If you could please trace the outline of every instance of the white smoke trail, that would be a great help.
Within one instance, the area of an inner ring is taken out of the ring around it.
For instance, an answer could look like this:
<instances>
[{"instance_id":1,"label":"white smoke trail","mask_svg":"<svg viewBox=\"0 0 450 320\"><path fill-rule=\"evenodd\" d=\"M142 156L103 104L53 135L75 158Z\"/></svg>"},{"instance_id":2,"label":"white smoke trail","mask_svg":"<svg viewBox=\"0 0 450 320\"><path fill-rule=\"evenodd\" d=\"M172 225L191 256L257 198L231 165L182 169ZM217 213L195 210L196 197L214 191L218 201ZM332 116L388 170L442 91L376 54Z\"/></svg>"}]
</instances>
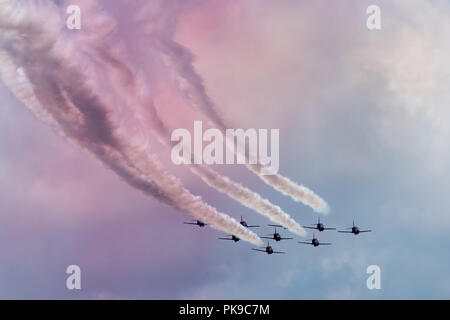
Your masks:
<instances>
[{"instance_id":1,"label":"white smoke trail","mask_svg":"<svg viewBox=\"0 0 450 320\"><path fill-rule=\"evenodd\" d=\"M231 180L227 177L218 174L210 168L203 166L197 166L191 166L191 170L196 173L209 185L224 193L248 207L262 214L267 217L273 222L288 228L292 232L302 236L306 236L306 231L291 217L278 206L274 205L270 202L251 190Z\"/></svg>"},{"instance_id":2,"label":"white smoke trail","mask_svg":"<svg viewBox=\"0 0 450 320\"><path fill-rule=\"evenodd\" d=\"M103 98L109 98L108 104L117 104L121 100L127 107L128 114L122 113L119 121L125 122L131 117L134 125L126 127L135 127L139 135L146 135L148 130L164 145L171 147L169 131L154 108L151 93L151 89L148 85L149 81L135 75L124 60L113 54L115 49L100 39L95 39L96 45L91 56L98 64L105 66L104 71L103 81L98 80L94 83L107 82L106 86L111 93ZM191 171L212 187L226 194L233 199L267 217L273 222L283 225L296 234L303 236L307 234L302 227L278 206L274 205L256 193L204 166L190 166ZM137 144L142 151L149 137L145 136L141 138Z\"/></svg>"},{"instance_id":3,"label":"white smoke trail","mask_svg":"<svg viewBox=\"0 0 450 320\"><path fill-rule=\"evenodd\" d=\"M210 121L224 133L227 127L223 119L215 109L215 107L207 95L200 77L195 71L192 65L192 56L185 48L171 40L165 40L161 46L164 51L164 60L167 65L173 72L178 84L178 87L193 107L197 109L207 116ZM319 213L328 214L330 210L329 206L323 199L308 188L302 185L299 185L287 178L279 174L266 175L262 174L263 166L247 164L248 168L266 183L285 195L289 196L294 200L309 206L315 211ZM226 146L234 146L234 141L230 141ZM246 155L238 155L248 160ZM235 152L234 148L230 151Z\"/></svg>"},{"instance_id":4,"label":"white smoke trail","mask_svg":"<svg viewBox=\"0 0 450 320\"><path fill-rule=\"evenodd\" d=\"M115 91L118 95L117 99L125 99L127 105L132 105L136 108L141 108L142 114L145 118L141 120L152 125L145 126L152 129L159 140L165 145L170 147L174 146L169 139L170 133L163 121L159 116L150 97L145 97L149 91L146 81L132 76L132 73L125 64L105 51L102 55L105 64L108 64L108 78ZM264 199L258 194L225 176L221 175L209 167L202 165L189 165L190 170L210 186L223 193L247 207L267 217L273 222L285 226L292 232L302 236L306 235L305 230L292 218L279 207Z\"/></svg>"},{"instance_id":5,"label":"white smoke trail","mask_svg":"<svg viewBox=\"0 0 450 320\"><path fill-rule=\"evenodd\" d=\"M55 15L56 10L49 1L28 1L4 1L0 3L1 32L0 37L2 44L12 39L21 46L12 47L5 44L1 56L1 66L2 77L18 98L40 117L53 125L57 124L62 132L91 153L130 184L149 195L210 224L220 230L237 235L244 240L260 245L262 241L259 237L230 217L219 212L188 192L177 179L168 175L149 157L142 154L139 149L129 143L127 139L122 137L124 132L116 129L108 114L113 111L105 107L98 96L94 95L89 84L88 70L83 73L75 71L74 65L81 62L89 65L89 61L77 59L77 51L69 52L68 46L57 43L52 47L49 41L42 45L39 41L43 39L30 22L30 17L34 17L36 7L43 10L44 15L37 19L39 23ZM21 84L27 78L32 90L24 90ZM20 80L15 81L13 71L20 69ZM33 30L33 34L26 34L25 41L20 41L27 30Z\"/></svg>"},{"instance_id":6,"label":"white smoke trail","mask_svg":"<svg viewBox=\"0 0 450 320\"><path fill-rule=\"evenodd\" d=\"M204 87L202 78L195 70L193 66L193 56L189 50L173 40L176 20L178 16L178 7L175 5L166 5L165 1L156 6L153 2L144 8L139 16L145 24L145 15L161 11L165 13L158 18L158 24L151 22L147 30L147 35L155 39L154 44L158 46L164 62L173 74L173 78L176 80L179 89L187 99L192 107L204 114L212 124L224 132L228 127L214 104L208 96ZM319 196L305 186L297 184L289 179L278 174L268 175L262 174L263 166L259 165L247 165L248 169L257 175L267 184L271 186L283 194L289 196L294 200L302 203L311 207L314 211L325 214L329 213L330 209L327 203ZM247 156L239 154L238 156L247 158ZM226 145L234 146L234 142Z\"/></svg>"},{"instance_id":7,"label":"white smoke trail","mask_svg":"<svg viewBox=\"0 0 450 320\"><path fill-rule=\"evenodd\" d=\"M201 178L206 183L217 190L227 195L231 198L239 202L245 206L267 217L273 222L285 226L292 232L302 236L306 236L306 231L289 215L283 211L280 207L273 204L269 201L261 197L258 193L254 192L238 183L233 181L228 177L219 174L212 169L204 165L189 165L190 170ZM169 136L168 130L165 127L158 115L154 107L150 105L149 110L151 114L150 118L153 120L153 128L156 128L161 140ZM165 145L172 146L166 138ZM195 163L192 158L190 163Z\"/></svg>"},{"instance_id":8,"label":"white smoke trail","mask_svg":"<svg viewBox=\"0 0 450 320\"><path fill-rule=\"evenodd\" d=\"M254 192L238 183L233 181L228 177L219 174L212 169L204 165L189 165L190 170L201 178L206 183L217 190L227 195L231 198L239 202L245 206L267 217L273 222L287 227L290 231L304 237L306 232L292 217L283 211L280 207L273 204L269 201L261 197L258 193ZM151 118L155 120L152 127L156 128L162 139L169 136L168 131L158 116L154 106L150 108ZM191 158L191 163L196 163Z\"/></svg>"}]
</instances>

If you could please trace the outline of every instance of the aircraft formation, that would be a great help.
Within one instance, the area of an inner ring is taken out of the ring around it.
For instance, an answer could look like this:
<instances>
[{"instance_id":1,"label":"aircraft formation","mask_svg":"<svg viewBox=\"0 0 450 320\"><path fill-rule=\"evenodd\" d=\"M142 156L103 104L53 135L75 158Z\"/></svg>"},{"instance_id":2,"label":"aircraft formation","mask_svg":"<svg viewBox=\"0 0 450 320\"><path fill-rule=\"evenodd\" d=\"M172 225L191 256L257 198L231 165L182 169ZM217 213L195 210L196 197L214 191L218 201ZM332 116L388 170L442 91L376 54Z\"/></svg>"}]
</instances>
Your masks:
<instances>
[{"instance_id":1,"label":"aircraft formation","mask_svg":"<svg viewBox=\"0 0 450 320\"><path fill-rule=\"evenodd\" d=\"M336 230L340 233L346 233L356 235L363 233L371 232L371 230L360 230L358 226L356 226L354 220L351 227L345 228L342 230L337 230L337 228L327 227L320 221L319 217L317 223L311 224L312 225L303 226L304 228L316 230L320 232L332 230ZM295 238L289 237L283 237L278 231L278 229L282 229L286 230L286 228L280 225L269 224L270 227L274 227L274 232L270 234L263 236L259 236L263 239L272 240L276 242L284 240L292 240ZM320 242L318 238L317 239L314 232L313 234L313 238L305 241L298 241L299 245L300 244L312 245L314 247L318 247L324 245L332 245L332 243L324 242ZM285 254L286 252L279 251L275 251L270 244L269 240L266 247L258 248L252 248L252 250L265 253L269 255L274 254ZM227 240L235 242L239 242L240 238L234 235L228 235L225 237L219 237L218 240ZM184 222L184 224L197 225L195 226L204 227L208 225L200 220L192 220L189 222ZM247 228L259 228L259 225L250 225L241 217L240 224Z\"/></svg>"}]
</instances>

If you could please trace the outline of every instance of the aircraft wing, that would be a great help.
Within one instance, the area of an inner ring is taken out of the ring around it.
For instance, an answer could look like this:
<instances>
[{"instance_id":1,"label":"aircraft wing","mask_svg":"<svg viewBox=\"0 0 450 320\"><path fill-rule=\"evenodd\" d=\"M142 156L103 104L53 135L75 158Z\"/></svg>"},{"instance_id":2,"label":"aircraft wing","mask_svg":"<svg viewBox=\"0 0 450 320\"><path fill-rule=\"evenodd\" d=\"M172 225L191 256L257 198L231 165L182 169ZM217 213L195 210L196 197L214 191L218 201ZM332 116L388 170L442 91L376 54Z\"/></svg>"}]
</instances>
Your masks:
<instances>
[{"instance_id":1,"label":"aircraft wing","mask_svg":"<svg viewBox=\"0 0 450 320\"><path fill-rule=\"evenodd\" d=\"M309 242L308 242L301 241L297 243L306 244L313 245L311 244L313 243Z\"/></svg>"},{"instance_id":2,"label":"aircraft wing","mask_svg":"<svg viewBox=\"0 0 450 320\"><path fill-rule=\"evenodd\" d=\"M217 239L224 240L234 240L231 238L219 238Z\"/></svg>"},{"instance_id":3,"label":"aircraft wing","mask_svg":"<svg viewBox=\"0 0 450 320\"><path fill-rule=\"evenodd\" d=\"M280 254L285 254L285 252L273 251L273 253Z\"/></svg>"},{"instance_id":4,"label":"aircraft wing","mask_svg":"<svg viewBox=\"0 0 450 320\"><path fill-rule=\"evenodd\" d=\"M319 245L331 245L331 243L324 243L320 242Z\"/></svg>"},{"instance_id":5,"label":"aircraft wing","mask_svg":"<svg viewBox=\"0 0 450 320\"><path fill-rule=\"evenodd\" d=\"M280 228L287 229L287 228L281 225L272 224L268 224L268 226L276 227Z\"/></svg>"},{"instance_id":6,"label":"aircraft wing","mask_svg":"<svg viewBox=\"0 0 450 320\"><path fill-rule=\"evenodd\" d=\"M267 251L265 250L252 248L252 250L263 252L265 253Z\"/></svg>"},{"instance_id":7,"label":"aircraft wing","mask_svg":"<svg viewBox=\"0 0 450 320\"><path fill-rule=\"evenodd\" d=\"M197 223L185 222L184 223L184 224L197 225Z\"/></svg>"},{"instance_id":8,"label":"aircraft wing","mask_svg":"<svg viewBox=\"0 0 450 320\"><path fill-rule=\"evenodd\" d=\"M336 228L324 228L324 230L336 230Z\"/></svg>"},{"instance_id":9,"label":"aircraft wing","mask_svg":"<svg viewBox=\"0 0 450 320\"><path fill-rule=\"evenodd\" d=\"M310 229L317 229L317 227L306 226L302 226L305 228Z\"/></svg>"},{"instance_id":10,"label":"aircraft wing","mask_svg":"<svg viewBox=\"0 0 450 320\"><path fill-rule=\"evenodd\" d=\"M289 240L294 238L281 238L281 240Z\"/></svg>"},{"instance_id":11,"label":"aircraft wing","mask_svg":"<svg viewBox=\"0 0 450 320\"><path fill-rule=\"evenodd\" d=\"M247 226L247 228L261 227L258 225L249 225L251 226Z\"/></svg>"},{"instance_id":12,"label":"aircraft wing","mask_svg":"<svg viewBox=\"0 0 450 320\"><path fill-rule=\"evenodd\" d=\"M360 233L365 232L371 232L371 230L364 230L360 231L362 230L359 231Z\"/></svg>"}]
</instances>

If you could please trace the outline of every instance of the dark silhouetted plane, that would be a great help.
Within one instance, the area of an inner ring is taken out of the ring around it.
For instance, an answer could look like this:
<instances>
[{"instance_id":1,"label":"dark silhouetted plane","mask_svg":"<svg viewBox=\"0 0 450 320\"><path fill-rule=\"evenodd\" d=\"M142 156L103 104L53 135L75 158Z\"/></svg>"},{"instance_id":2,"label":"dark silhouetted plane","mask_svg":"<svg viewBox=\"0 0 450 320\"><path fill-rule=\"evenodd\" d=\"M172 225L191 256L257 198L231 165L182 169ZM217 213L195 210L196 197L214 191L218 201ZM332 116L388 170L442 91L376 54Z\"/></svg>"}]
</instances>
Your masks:
<instances>
[{"instance_id":1,"label":"dark silhouetted plane","mask_svg":"<svg viewBox=\"0 0 450 320\"><path fill-rule=\"evenodd\" d=\"M242 219L244 218L241 216L241 219L240 224L245 227L248 228L260 227L257 225L248 225L246 221Z\"/></svg>"},{"instance_id":2,"label":"dark silhouetted plane","mask_svg":"<svg viewBox=\"0 0 450 320\"><path fill-rule=\"evenodd\" d=\"M336 228L329 228L324 227L323 223L321 223L320 218L319 216L318 221L318 222L309 226L302 226L305 228L311 229L315 229L321 232L325 230L336 230Z\"/></svg>"},{"instance_id":3,"label":"dark silhouetted plane","mask_svg":"<svg viewBox=\"0 0 450 320\"><path fill-rule=\"evenodd\" d=\"M258 249L252 248L252 250L253 250L266 253L269 255L274 254L274 253L277 254L285 254L285 252L275 251L273 249L269 244L269 242L268 241L267 247L264 249Z\"/></svg>"},{"instance_id":4,"label":"dark silhouetted plane","mask_svg":"<svg viewBox=\"0 0 450 320\"><path fill-rule=\"evenodd\" d=\"M371 232L371 230L359 230L359 229L355 224L353 220L353 226L345 229L349 231L341 230L337 232L344 233L353 233L354 235L358 235L360 233Z\"/></svg>"},{"instance_id":5,"label":"dark silhouetted plane","mask_svg":"<svg viewBox=\"0 0 450 320\"><path fill-rule=\"evenodd\" d=\"M224 240L231 240L235 242L241 241L240 240L240 238L234 235L229 235L229 238L219 238L217 239Z\"/></svg>"},{"instance_id":6,"label":"dark silhouetted plane","mask_svg":"<svg viewBox=\"0 0 450 320\"><path fill-rule=\"evenodd\" d=\"M199 220L191 220L194 222L184 222L184 224L196 225L200 227L203 227L207 225L207 224Z\"/></svg>"},{"instance_id":7,"label":"dark silhouetted plane","mask_svg":"<svg viewBox=\"0 0 450 320\"><path fill-rule=\"evenodd\" d=\"M331 245L331 243L323 243L319 242L319 241L316 237L315 239L315 235L313 233L313 238L309 240L308 241L310 242L301 241L297 243L312 245L315 247L317 247L321 245Z\"/></svg>"},{"instance_id":8,"label":"dark silhouetted plane","mask_svg":"<svg viewBox=\"0 0 450 320\"><path fill-rule=\"evenodd\" d=\"M287 240L292 239L294 238L285 238L281 237L281 236L277 231L277 227L283 227L279 225L269 225L275 227L275 229L274 233L267 236L264 236L260 238L274 240L277 242L281 241L282 240Z\"/></svg>"}]
</instances>

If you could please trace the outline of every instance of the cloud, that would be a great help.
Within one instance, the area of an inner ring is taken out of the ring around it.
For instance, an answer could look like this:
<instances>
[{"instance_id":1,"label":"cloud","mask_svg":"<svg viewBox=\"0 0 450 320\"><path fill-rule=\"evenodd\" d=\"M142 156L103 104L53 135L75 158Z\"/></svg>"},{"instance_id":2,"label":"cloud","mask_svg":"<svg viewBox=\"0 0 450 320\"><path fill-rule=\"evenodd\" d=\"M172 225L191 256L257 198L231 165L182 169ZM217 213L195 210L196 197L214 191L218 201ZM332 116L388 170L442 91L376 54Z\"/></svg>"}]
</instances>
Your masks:
<instances>
[{"instance_id":1,"label":"cloud","mask_svg":"<svg viewBox=\"0 0 450 320\"><path fill-rule=\"evenodd\" d=\"M318 190L332 203L334 213L324 221L333 226L346 227L354 218L358 224L372 228L374 232L366 237L346 237L331 233L321 233L322 240L333 242L332 248L302 248L293 241L277 244L277 249L289 252L282 258L250 253L250 246L211 241L216 235L210 231L194 232L180 224L182 218L168 208L149 201L106 173L100 173L96 163L78 154L78 150L63 143L34 121L16 104L8 103L1 111L0 172L7 176L0 185L2 210L0 227L1 251L7 258L0 275L3 297L72 297L59 288L65 281L55 276L74 260L84 264L89 275L86 293L109 292L108 296L156 298L310 298L448 298L447 275L448 258L436 243L448 243L449 209L446 193L449 188L447 101L448 43L446 37L448 1L381 1L383 30L372 34L365 27L365 3L350 1L341 3L288 1L257 1L235 2L225 9L216 2L187 2L176 38L193 51L197 70L203 75L207 91L227 118L243 127L280 127L281 172ZM52 220L47 206L42 206L56 189L50 170L33 169L28 163L49 163L48 167L62 167L71 153L79 155L71 164L80 171L65 171L66 189L73 202L81 201L79 210L66 211L64 195L52 210L66 215L66 222ZM309 219L306 210L258 183L257 179L242 171L226 171L232 177L245 178L249 187L274 200L288 212L295 212L303 219ZM203 187L193 178L187 175L189 188L207 197L216 207L226 209L237 217L245 210ZM382 266L382 291L367 291L365 269L370 263ZM27 204L31 196L22 188L35 179L52 186L31 208ZM85 199L76 182L80 174L91 177L86 188L94 194ZM30 289L28 279L37 269L39 276L30 280L38 290ZM102 198L97 189L107 188L111 197ZM252 223L264 223L258 216L252 216ZM133 56L136 62L147 57L143 54ZM69 155L50 157L59 150ZM7 197L11 194L23 194L23 198ZM180 234L173 240L168 231ZM129 30L122 24L119 29L125 33ZM19 131L15 123L24 123ZM174 111L166 108L164 115Z\"/></svg>"}]
</instances>

